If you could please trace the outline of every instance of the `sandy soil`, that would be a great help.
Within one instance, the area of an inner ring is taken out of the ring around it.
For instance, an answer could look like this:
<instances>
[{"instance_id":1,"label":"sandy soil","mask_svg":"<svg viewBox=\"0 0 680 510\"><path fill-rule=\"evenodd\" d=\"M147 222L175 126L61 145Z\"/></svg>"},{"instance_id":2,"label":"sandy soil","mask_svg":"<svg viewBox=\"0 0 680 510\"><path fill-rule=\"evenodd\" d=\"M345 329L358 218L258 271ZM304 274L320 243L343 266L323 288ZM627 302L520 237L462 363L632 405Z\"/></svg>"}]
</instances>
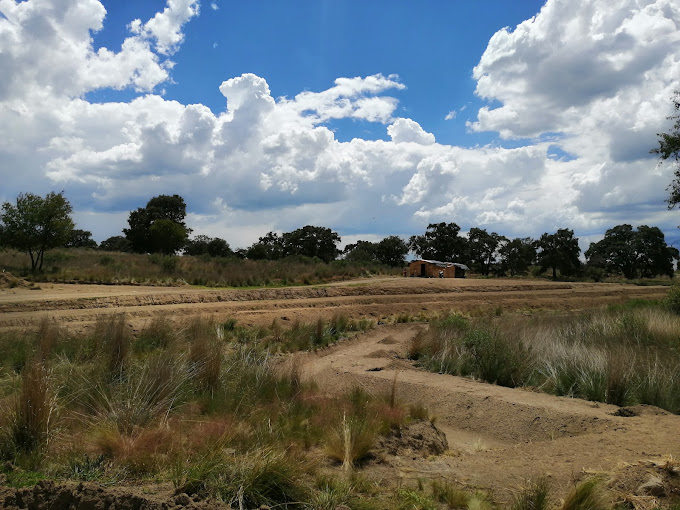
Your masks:
<instances>
[{"instance_id":1,"label":"sandy soil","mask_svg":"<svg viewBox=\"0 0 680 510\"><path fill-rule=\"evenodd\" d=\"M558 495L566 493L570 485L586 473L599 472L611 473L631 465L644 465L645 460L671 455L677 459L680 455L680 417L650 406L627 408L624 414L615 406L562 397L521 389L510 389L463 378L422 371L404 358L408 343L423 325L397 324L378 328L357 338L318 353L298 354L297 361L304 377L316 381L320 388L332 393L360 385L375 394L388 393L396 373L398 400L405 404L424 404L436 418L436 424L446 435L450 450L443 456L423 456L417 451L409 455L385 456L365 469L373 477L410 482L419 479L440 479L456 481L466 486L491 490L497 502L509 501L512 491L533 477L548 475Z\"/></svg>"},{"instance_id":2,"label":"sandy soil","mask_svg":"<svg viewBox=\"0 0 680 510\"><path fill-rule=\"evenodd\" d=\"M404 357L409 342L425 324L397 324L383 326L319 352L298 354L283 363L296 359L304 377L315 380L320 388L332 394L359 385L374 393L387 392L397 374L397 398L404 404L425 404L446 436L449 450L442 455L425 454L421 451L400 450L397 455L384 452L362 469L369 476L388 485L414 484L417 479L446 479L468 487L490 489L496 502L508 502L512 490L534 476L547 475L560 496L587 471L615 472L609 484L628 495L657 467L644 461L670 455L680 458L680 416L671 415L655 408L640 406L622 413L614 406L552 396L523 389L509 389L456 377L421 371ZM0 290L0 329L29 327L45 316L75 330L88 329L99 314L125 312L136 329L159 312L178 320L194 314L209 314L220 320L231 316L244 324L267 324L275 318L286 320L311 320L341 311L354 318L368 317L377 321L392 314L502 308L506 310L582 310L635 298L663 298L668 288L607 284L563 283L538 280L438 280L386 278L347 282L324 286L244 290L76 285L41 285L39 291L20 287ZM74 504L87 500L111 503L110 508L169 508L180 505L168 491L155 498L138 489L121 488L113 490L87 485L49 484L22 491L0 490L0 506L15 508L48 508L57 495ZM198 508L205 503L183 502Z\"/></svg>"},{"instance_id":3,"label":"sandy soil","mask_svg":"<svg viewBox=\"0 0 680 510\"><path fill-rule=\"evenodd\" d=\"M241 290L196 288L50 284L40 284L38 290L22 287L0 290L0 329L31 326L46 316L74 330L86 329L102 314L125 312L136 330L141 327L154 315L163 313L177 320L198 314L210 315L219 320L233 317L243 324L269 324L275 318L282 320L313 320L340 312L355 318L368 317L376 320L399 313L427 313L448 310L468 311L493 309L499 306L506 310L581 310L636 298L661 298L667 293L667 287L645 287L617 284L565 283L540 280L484 279L376 278L316 286Z\"/></svg>"}]
</instances>

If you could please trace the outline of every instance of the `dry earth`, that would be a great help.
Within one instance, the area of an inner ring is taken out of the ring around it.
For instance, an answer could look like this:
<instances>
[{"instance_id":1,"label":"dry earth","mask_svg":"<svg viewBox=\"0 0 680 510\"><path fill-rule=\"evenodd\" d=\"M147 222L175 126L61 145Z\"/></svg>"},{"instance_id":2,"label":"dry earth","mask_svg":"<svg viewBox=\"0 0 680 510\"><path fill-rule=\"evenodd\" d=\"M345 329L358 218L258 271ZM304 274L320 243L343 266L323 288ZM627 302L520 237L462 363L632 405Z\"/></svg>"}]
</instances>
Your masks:
<instances>
[{"instance_id":1,"label":"dry earth","mask_svg":"<svg viewBox=\"0 0 680 510\"><path fill-rule=\"evenodd\" d=\"M425 324L395 324L380 327L323 351L294 355L305 378L316 380L321 389L333 393L359 385L374 393L387 392L396 375L398 400L405 404L424 404L436 418L436 426L445 433L449 451L437 456L416 448L385 451L362 469L367 475L388 485L412 484L419 479L444 479L469 487L489 489L497 502L508 502L512 491L533 476L547 475L560 496L586 472L608 472L610 486L620 500L632 501L638 509L654 508L660 495L650 495L639 488L653 476L671 476L664 456L680 457L680 417L648 406L625 409L519 389L510 389L456 377L421 371L404 357L409 342ZM269 324L273 319L310 320L342 311L350 317L379 319L395 314L449 310L470 311L500 307L504 310L582 310L635 298L659 299L666 294L667 288L608 284L564 283L530 280L436 280L383 278L312 287L243 290L40 284L39 290L22 287L0 290L0 329L29 327L46 316L74 330L88 329L100 314L125 312L136 329L161 312L177 320L196 314L213 315L218 321L231 316L243 324ZM10 508L63 508L52 504L61 497L66 508L77 507L87 500L90 508L139 508L210 507L206 502L180 501L168 491L156 497L138 488L105 489L92 485L48 484L18 491L0 488L0 505ZM680 497L680 483L662 486L665 495Z\"/></svg>"},{"instance_id":2,"label":"dry earth","mask_svg":"<svg viewBox=\"0 0 680 510\"><path fill-rule=\"evenodd\" d=\"M404 404L424 404L436 419L436 426L446 434L450 451L440 456L425 456L417 450L394 456L386 454L365 469L374 477L406 483L419 479L435 479L455 481L465 486L491 490L496 501L509 501L513 491L529 479L547 475L558 494L564 495L572 484L586 473L608 472L610 484L622 498L634 496L639 486L658 470L645 461L680 456L680 417L650 406L627 408L550 395L524 389L511 389L458 377L427 372L416 368L405 356L408 344L423 325L398 324L378 328L366 334L321 352L296 355L303 377L317 382L319 387L329 392L340 392L359 385L374 394L388 394L396 374L397 400ZM625 470L629 481L621 482Z\"/></svg>"},{"instance_id":3,"label":"dry earth","mask_svg":"<svg viewBox=\"0 0 680 510\"><path fill-rule=\"evenodd\" d=\"M417 314L449 310L468 311L493 309L500 306L505 310L582 310L635 298L659 299L667 293L667 287L645 287L618 284L564 283L539 280L497 279L453 279L376 278L316 286L258 289L247 290L161 287L54 284L40 284L37 288L21 287L0 290L0 329L25 327L33 325L46 316L74 330L87 329L101 314L124 312L136 330L155 315L163 313L177 320L198 314L210 315L219 320L234 317L242 324L269 324L275 318L282 320L314 320L340 312L354 318L380 318L401 313Z\"/></svg>"}]
</instances>

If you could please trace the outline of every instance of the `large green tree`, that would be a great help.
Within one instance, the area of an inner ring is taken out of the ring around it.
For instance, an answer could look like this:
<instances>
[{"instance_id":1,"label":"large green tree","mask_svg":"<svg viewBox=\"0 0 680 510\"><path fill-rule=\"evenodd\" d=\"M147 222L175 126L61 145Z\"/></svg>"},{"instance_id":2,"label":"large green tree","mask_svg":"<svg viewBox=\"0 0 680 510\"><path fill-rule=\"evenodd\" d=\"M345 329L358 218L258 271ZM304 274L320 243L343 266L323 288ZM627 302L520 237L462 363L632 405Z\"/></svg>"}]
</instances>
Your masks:
<instances>
[{"instance_id":1,"label":"large green tree","mask_svg":"<svg viewBox=\"0 0 680 510\"><path fill-rule=\"evenodd\" d=\"M666 244L664 234L659 228L642 225L635 231L630 224L622 224L607 230L603 239L596 243L592 243L585 253L590 266L600 267L611 273L623 274L626 278L631 279L639 277L652 277L662 274L673 276L673 260L678 258L678 250Z\"/></svg>"},{"instance_id":2,"label":"large green tree","mask_svg":"<svg viewBox=\"0 0 680 510\"><path fill-rule=\"evenodd\" d=\"M231 256L234 254L229 245L224 239L218 238L214 238L204 235L198 235L187 242L184 252L187 255L208 255L212 257L226 257Z\"/></svg>"},{"instance_id":3,"label":"large green tree","mask_svg":"<svg viewBox=\"0 0 680 510\"><path fill-rule=\"evenodd\" d=\"M474 270L483 275L488 276L492 266L495 261L500 247L508 239L494 232L488 233L485 229L471 228L468 234L468 252L469 260Z\"/></svg>"},{"instance_id":4,"label":"large green tree","mask_svg":"<svg viewBox=\"0 0 680 510\"><path fill-rule=\"evenodd\" d=\"M512 276L522 274L527 272L530 266L534 265L536 258L536 245L534 240L530 238L515 238L502 245L498 250L501 263L501 272L508 273Z\"/></svg>"},{"instance_id":5,"label":"large green tree","mask_svg":"<svg viewBox=\"0 0 680 510\"><path fill-rule=\"evenodd\" d=\"M377 243L376 250L376 257L380 263L394 267L400 266L404 265L405 258L408 253L409 249L407 244L404 240L397 236L388 236Z\"/></svg>"},{"instance_id":6,"label":"large green tree","mask_svg":"<svg viewBox=\"0 0 680 510\"><path fill-rule=\"evenodd\" d=\"M658 154L662 161L670 159L675 162L674 178L672 182L669 186L669 196L667 200L669 208L673 208L680 203L680 104L680 91L676 91L673 102L676 113L669 118L675 121L674 125L668 133L659 133L659 147L652 149L652 153Z\"/></svg>"},{"instance_id":7,"label":"large green tree","mask_svg":"<svg viewBox=\"0 0 680 510\"><path fill-rule=\"evenodd\" d=\"M557 272L559 269L560 274L567 276L575 274L581 266L579 255L581 251L578 244L578 238L574 238L574 232L569 229L559 229L556 233L552 234L544 233L536 243L538 251L538 263L544 271L551 267L553 280L557 278Z\"/></svg>"},{"instance_id":8,"label":"large green tree","mask_svg":"<svg viewBox=\"0 0 680 510\"><path fill-rule=\"evenodd\" d=\"M282 235L282 239L285 255L301 255L309 257L317 257L325 262L328 262L335 259L341 252L337 249L337 245L341 240L340 236L329 228L308 225L301 228Z\"/></svg>"},{"instance_id":9,"label":"large green tree","mask_svg":"<svg viewBox=\"0 0 680 510\"><path fill-rule=\"evenodd\" d=\"M443 223L429 224L424 235L409 237L408 248L422 258L434 260L453 262L460 262L466 258L467 248L467 241L464 237L459 236L460 228L456 223Z\"/></svg>"},{"instance_id":10,"label":"large green tree","mask_svg":"<svg viewBox=\"0 0 680 510\"><path fill-rule=\"evenodd\" d=\"M130 243L133 251L140 253L155 253L174 254L185 246L191 230L185 225L184 220L186 213L186 205L182 197L178 195L160 195L149 200L146 206L130 212L128 222L130 228L122 230Z\"/></svg>"},{"instance_id":11,"label":"large green tree","mask_svg":"<svg viewBox=\"0 0 680 510\"><path fill-rule=\"evenodd\" d=\"M23 193L18 196L14 205L8 202L3 204L0 219L4 225L3 232L3 241L6 246L28 253L31 259L31 271L42 270L44 251L54 248L65 246L69 240L75 225L71 219L72 207L62 193L51 192L44 197L30 193Z\"/></svg>"},{"instance_id":12,"label":"large green tree","mask_svg":"<svg viewBox=\"0 0 680 510\"><path fill-rule=\"evenodd\" d=\"M258 242L255 243L246 250L246 258L253 260L279 260L285 256L282 237L275 232L271 231L264 236L259 238Z\"/></svg>"}]
</instances>

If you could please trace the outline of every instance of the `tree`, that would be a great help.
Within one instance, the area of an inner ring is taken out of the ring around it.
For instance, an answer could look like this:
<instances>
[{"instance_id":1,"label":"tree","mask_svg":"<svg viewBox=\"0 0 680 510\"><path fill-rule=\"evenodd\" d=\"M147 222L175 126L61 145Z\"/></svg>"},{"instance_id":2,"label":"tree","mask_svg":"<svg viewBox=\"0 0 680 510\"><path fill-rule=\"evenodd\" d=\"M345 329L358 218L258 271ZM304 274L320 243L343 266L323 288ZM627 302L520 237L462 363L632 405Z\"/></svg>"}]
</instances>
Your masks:
<instances>
[{"instance_id":1,"label":"tree","mask_svg":"<svg viewBox=\"0 0 680 510\"><path fill-rule=\"evenodd\" d=\"M548 268L552 268L552 277L556 280L558 268L562 275L574 275L579 268L581 264L579 259L580 249L578 245L578 239L574 237L573 231L568 229L560 229L554 234L544 233L536 243L538 250L538 262L544 272Z\"/></svg>"},{"instance_id":2,"label":"tree","mask_svg":"<svg viewBox=\"0 0 680 510\"><path fill-rule=\"evenodd\" d=\"M638 227L636 232L631 225L623 224L607 230L603 239L596 243L592 243L585 253L589 266L600 267L611 273L617 273L622 274L629 279L640 277L652 277L662 274L673 276L673 260L678 258L678 250L666 244L663 232L656 227L651 227L644 225Z\"/></svg>"},{"instance_id":3,"label":"tree","mask_svg":"<svg viewBox=\"0 0 680 510\"><path fill-rule=\"evenodd\" d=\"M675 121L670 133L659 133L659 147L652 149L651 152L659 155L661 162L670 159L675 161L674 179L669 186L670 193L667 202L670 210L680 203L680 108L680 91L676 91L673 101L675 111L679 112L669 118Z\"/></svg>"},{"instance_id":4,"label":"tree","mask_svg":"<svg viewBox=\"0 0 680 510\"><path fill-rule=\"evenodd\" d=\"M66 248L86 248L97 249L97 243L91 238L93 234L89 231L78 229L74 229L72 232L70 237L66 244Z\"/></svg>"},{"instance_id":5,"label":"tree","mask_svg":"<svg viewBox=\"0 0 680 510\"><path fill-rule=\"evenodd\" d=\"M283 247L286 255L301 255L309 257L317 257L327 263L336 258L341 252L337 249L337 245L341 240L340 236L329 228L308 225L304 227L282 235Z\"/></svg>"},{"instance_id":6,"label":"tree","mask_svg":"<svg viewBox=\"0 0 680 510\"><path fill-rule=\"evenodd\" d=\"M457 224L440 222L436 224L429 224L424 235L418 236L410 236L408 243L408 248L422 258L443 261L456 262L464 259L467 251L467 240L459 236L460 228Z\"/></svg>"},{"instance_id":7,"label":"tree","mask_svg":"<svg viewBox=\"0 0 680 510\"><path fill-rule=\"evenodd\" d=\"M99 250L103 251L124 252L131 252L132 250L130 241L126 238L122 236L113 236L101 242L99 246Z\"/></svg>"},{"instance_id":8,"label":"tree","mask_svg":"<svg viewBox=\"0 0 680 510\"><path fill-rule=\"evenodd\" d=\"M468 249L469 259L474 270L488 277L492 265L496 257L497 251L502 243L508 239L494 232L489 234L485 229L471 228L468 234Z\"/></svg>"},{"instance_id":9,"label":"tree","mask_svg":"<svg viewBox=\"0 0 680 510\"><path fill-rule=\"evenodd\" d=\"M258 242L249 247L246 252L247 258L253 260L277 260L283 258L285 255L282 238L277 233L269 231L265 236L259 238Z\"/></svg>"},{"instance_id":10,"label":"tree","mask_svg":"<svg viewBox=\"0 0 680 510\"><path fill-rule=\"evenodd\" d=\"M207 253L212 257L228 257L234 254L226 240L219 238L213 238L208 244L207 249Z\"/></svg>"},{"instance_id":11,"label":"tree","mask_svg":"<svg viewBox=\"0 0 680 510\"><path fill-rule=\"evenodd\" d=\"M132 250L139 253L156 253L173 254L185 246L191 229L187 228L184 222L186 214L186 205L182 197L178 195L160 195L149 200L146 206L130 212L128 222L130 228L123 230L125 236L131 244Z\"/></svg>"},{"instance_id":12,"label":"tree","mask_svg":"<svg viewBox=\"0 0 680 510\"><path fill-rule=\"evenodd\" d=\"M379 262L383 264L395 267L404 265L404 261L409 249L407 243L398 236L388 236L377 243L376 250L376 257Z\"/></svg>"},{"instance_id":13,"label":"tree","mask_svg":"<svg viewBox=\"0 0 680 510\"><path fill-rule=\"evenodd\" d=\"M50 249L64 246L69 240L74 227L71 217L72 207L62 193L50 192L44 198L31 193L20 194L16 200L16 206L8 202L3 204L0 220L4 223L3 236L5 245L28 253L31 259L31 271L42 270L44 252Z\"/></svg>"},{"instance_id":14,"label":"tree","mask_svg":"<svg viewBox=\"0 0 680 510\"><path fill-rule=\"evenodd\" d=\"M212 239L208 236L204 235L198 235L193 239L189 240L184 248L184 252L186 255L197 256L203 255L208 253L208 246Z\"/></svg>"},{"instance_id":15,"label":"tree","mask_svg":"<svg viewBox=\"0 0 680 510\"><path fill-rule=\"evenodd\" d=\"M501 269L504 273L509 272L510 276L526 273L529 267L534 264L536 257L536 250L535 241L530 238L516 238L502 245L498 250L501 261Z\"/></svg>"},{"instance_id":16,"label":"tree","mask_svg":"<svg viewBox=\"0 0 680 510\"><path fill-rule=\"evenodd\" d=\"M355 243L346 245L343 251L344 257L345 260L359 262L377 262L377 257L376 253L377 249L377 243L367 241L359 240Z\"/></svg>"}]
</instances>

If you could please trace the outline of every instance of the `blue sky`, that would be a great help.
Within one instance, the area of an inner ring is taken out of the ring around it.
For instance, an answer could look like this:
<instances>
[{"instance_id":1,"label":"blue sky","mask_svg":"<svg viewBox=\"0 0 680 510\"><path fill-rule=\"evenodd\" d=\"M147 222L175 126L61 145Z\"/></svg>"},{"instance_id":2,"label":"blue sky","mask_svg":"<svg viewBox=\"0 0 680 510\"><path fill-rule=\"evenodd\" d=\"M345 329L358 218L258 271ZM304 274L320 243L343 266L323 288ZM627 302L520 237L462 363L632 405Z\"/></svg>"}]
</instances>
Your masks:
<instances>
[{"instance_id":1,"label":"blue sky","mask_svg":"<svg viewBox=\"0 0 680 510\"><path fill-rule=\"evenodd\" d=\"M676 0L561 0L509 2L505 0L466 2L359 1L59 0L0 0L0 74L9 78L0 84L0 200L13 200L19 192L64 190L73 204L78 225L92 231L96 240L121 233L129 211L161 193L179 193L185 198L194 232L223 237L234 246L247 246L269 230L286 231L309 223L331 227L349 241L421 233L430 222L455 221L465 230L476 226L511 236L534 236L565 227L574 229L584 246L618 223L659 225L669 237L676 238L677 213L665 210L665 189L672 177L672 167L658 164L648 151L656 144L656 133L670 128L671 99L680 73L680 6Z\"/></svg>"},{"instance_id":2,"label":"blue sky","mask_svg":"<svg viewBox=\"0 0 680 510\"><path fill-rule=\"evenodd\" d=\"M475 96L472 71L494 33L506 26L513 27L538 13L544 2L532 0L510 2L502 0L471 2L437 2L426 6L403 0L389 1L318 1L284 2L278 1L234 2L218 1L201 3L201 15L186 25L182 50L174 56L173 83L163 84L165 98L187 104L202 103L218 114L225 110L225 99L216 87L226 78L253 73L267 80L273 97L292 97L303 90L320 91L327 89L337 77L397 74L407 88L394 95L400 100L400 115L417 118L421 126L443 143L471 146L496 142L509 146L513 143L499 141L495 133L471 133L465 129L465 120L474 118L475 112L486 103ZM117 49L129 34L125 27L132 19L150 17L163 7L163 1L102 1L108 12L103 29L94 35L94 45ZM386 132L370 122L344 119L329 123L339 140L348 141L355 137L370 139L388 139ZM134 91L103 89L88 95L95 101L128 100L135 95ZM456 119L444 120L449 111L457 111Z\"/></svg>"}]
</instances>

